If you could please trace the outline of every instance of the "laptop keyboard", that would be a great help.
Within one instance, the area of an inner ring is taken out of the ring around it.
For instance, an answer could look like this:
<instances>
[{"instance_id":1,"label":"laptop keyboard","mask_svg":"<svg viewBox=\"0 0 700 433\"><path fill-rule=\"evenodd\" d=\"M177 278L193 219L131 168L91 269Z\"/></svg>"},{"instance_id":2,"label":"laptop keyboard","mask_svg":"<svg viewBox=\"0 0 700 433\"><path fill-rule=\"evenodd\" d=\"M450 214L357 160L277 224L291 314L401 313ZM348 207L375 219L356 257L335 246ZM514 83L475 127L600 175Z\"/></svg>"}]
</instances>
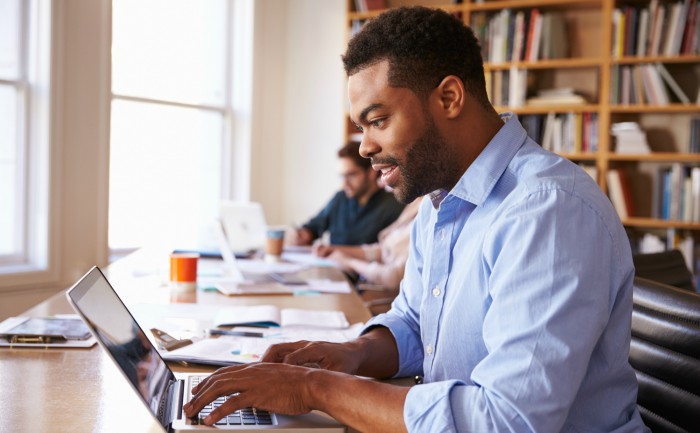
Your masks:
<instances>
[{"instance_id":1,"label":"laptop keyboard","mask_svg":"<svg viewBox=\"0 0 700 433\"><path fill-rule=\"evenodd\" d=\"M273 421L272 414L267 411L254 408L245 408L236 411L224 417L215 423L216 426L235 425L272 425ZM198 415L198 418L192 418L190 423L195 424L204 424L203 419L207 417L210 413L225 402L230 396L224 396L217 399L203 408ZM201 377L191 377L191 387L195 386L200 382Z\"/></svg>"}]
</instances>

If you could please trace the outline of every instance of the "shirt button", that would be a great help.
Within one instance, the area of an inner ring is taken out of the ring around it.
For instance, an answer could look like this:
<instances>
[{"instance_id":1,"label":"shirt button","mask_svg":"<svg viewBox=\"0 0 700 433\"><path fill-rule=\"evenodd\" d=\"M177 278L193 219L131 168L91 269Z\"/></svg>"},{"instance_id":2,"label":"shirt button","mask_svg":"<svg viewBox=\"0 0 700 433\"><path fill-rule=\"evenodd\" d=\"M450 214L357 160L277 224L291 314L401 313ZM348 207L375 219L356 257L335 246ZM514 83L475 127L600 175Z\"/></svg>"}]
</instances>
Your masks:
<instances>
[{"instance_id":1,"label":"shirt button","mask_svg":"<svg viewBox=\"0 0 700 433\"><path fill-rule=\"evenodd\" d=\"M434 297L439 297L441 292L439 288L438 287L434 287L436 288L433 288L432 293Z\"/></svg>"},{"instance_id":2,"label":"shirt button","mask_svg":"<svg viewBox=\"0 0 700 433\"><path fill-rule=\"evenodd\" d=\"M440 232L440 240L443 241L444 241L445 237L445 232L446 231L442 230Z\"/></svg>"},{"instance_id":3,"label":"shirt button","mask_svg":"<svg viewBox=\"0 0 700 433\"><path fill-rule=\"evenodd\" d=\"M432 355L433 351L433 347L432 344L428 344L426 347L426 351L428 355Z\"/></svg>"}]
</instances>

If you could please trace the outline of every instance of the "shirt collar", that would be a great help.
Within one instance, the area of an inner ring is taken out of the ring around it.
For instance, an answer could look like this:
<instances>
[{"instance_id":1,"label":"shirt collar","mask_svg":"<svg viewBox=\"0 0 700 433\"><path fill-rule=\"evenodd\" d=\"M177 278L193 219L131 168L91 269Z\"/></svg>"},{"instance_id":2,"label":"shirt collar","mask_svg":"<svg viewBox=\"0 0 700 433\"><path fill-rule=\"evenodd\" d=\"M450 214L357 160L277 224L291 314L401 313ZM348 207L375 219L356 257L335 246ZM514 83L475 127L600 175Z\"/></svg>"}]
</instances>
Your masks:
<instances>
[{"instance_id":1,"label":"shirt collar","mask_svg":"<svg viewBox=\"0 0 700 433\"><path fill-rule=\"evenodd\" d=\"M429 195L434 208L437 209L442 202L449 194L472 203L478 206L484 202L514 156L526 140L527 134L515 115L507 111L499 116L505 123L467 170L449 193L442 189L434 191Z\"/></svg>"}]
</instances>

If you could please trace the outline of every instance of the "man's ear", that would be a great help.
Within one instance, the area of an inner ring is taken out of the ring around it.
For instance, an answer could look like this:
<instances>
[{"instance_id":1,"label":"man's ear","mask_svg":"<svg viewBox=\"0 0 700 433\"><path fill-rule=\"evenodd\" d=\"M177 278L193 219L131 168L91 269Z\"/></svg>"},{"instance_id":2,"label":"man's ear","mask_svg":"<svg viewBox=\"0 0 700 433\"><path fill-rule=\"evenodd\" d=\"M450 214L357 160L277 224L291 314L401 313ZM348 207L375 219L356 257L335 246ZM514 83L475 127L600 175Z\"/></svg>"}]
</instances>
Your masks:
<instances>
[{"instance_id":1,"label":"man's ear","mask_svg":"<svg viewBox=\"0 0 700 433\"><path fill-rule=\"evenodd\" d=\"M465 105L467 95L465 89L464 84L460 78L454 75L447 75L441 82L434 91L434 95L437 97L442 111L446 118L453 119L459 116Z\"/></svg>"}]
</instances>

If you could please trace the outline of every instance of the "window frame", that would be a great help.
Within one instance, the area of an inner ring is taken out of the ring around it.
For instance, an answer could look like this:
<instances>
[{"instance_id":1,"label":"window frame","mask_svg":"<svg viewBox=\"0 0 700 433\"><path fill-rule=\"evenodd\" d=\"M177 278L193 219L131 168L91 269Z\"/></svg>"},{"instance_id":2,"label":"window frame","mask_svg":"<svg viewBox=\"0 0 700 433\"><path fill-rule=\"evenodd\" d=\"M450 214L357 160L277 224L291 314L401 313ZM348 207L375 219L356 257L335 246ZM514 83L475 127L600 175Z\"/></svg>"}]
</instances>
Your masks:
<instances>
[{"instance_id":1,"label":"window frame","mask_svg":"<svg viewBox=\"0 0 700 433\"><path fill-rule=\"evenodd\" d=\"M0 289L10 286L56 281L55 254L51 253L53 232L50 228L49 207L50 188L52 187L49 154L52 129L50 112L53 101L52 71L51 64L53 48L52 35L54 28L54 10L50 1L42 0L20 1L20 19L21 27L18 42L20 50L20 74L16 80L0 80L4 84L17 88L17 122L18 126L17 149L17 178L20 192L17 207L19 225L17 235L20 241L19 253L0 256Z\"/></svg>"},{"instance_id":2,"label":"window frame","mask_svg":"<svg viewBox=\"0 0 700 433\"><path fill-rule=\"evenodd\" d=\"M219 188L221 192L221 200L232 199L249 200L250 190L250 121L252 109L252 70L253 58L252 45L249 41L253 41L253 28L254 2L250 0L226 0L225 25L224 97L220 105L214 104L200 104L118 93L110 89L110 104L116 100L194 109L218 113L222 116L221 153ZM109 244L109 253L111 261L122 257L140 248L114 248Z\"/></svg>"}]
</instances>

